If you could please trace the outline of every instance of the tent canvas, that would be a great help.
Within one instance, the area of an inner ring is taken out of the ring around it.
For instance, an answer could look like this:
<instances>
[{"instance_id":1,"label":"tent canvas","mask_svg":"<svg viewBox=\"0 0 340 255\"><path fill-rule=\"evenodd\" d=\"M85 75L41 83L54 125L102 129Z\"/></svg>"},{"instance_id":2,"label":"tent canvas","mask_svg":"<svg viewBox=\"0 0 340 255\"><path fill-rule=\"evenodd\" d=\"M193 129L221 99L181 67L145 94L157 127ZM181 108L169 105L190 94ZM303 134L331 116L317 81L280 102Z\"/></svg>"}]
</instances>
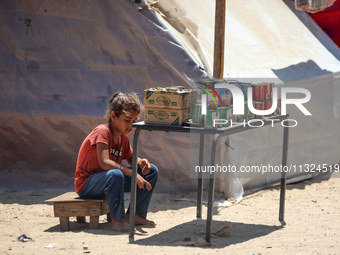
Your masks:
<instances>
[{"instance_id":1,"label":"tent canvas","mask_svg":"<svg viewBox=\"0 0 340 255\"><path fill-rule=\"evenodd\" d=\"M113 92L120 90L124 92L135 91L142 95L144 89L151 87L181 85L190 87L190 80L210 75L213 52L213 31L215 1L160 1L154 4L142 1L140 10L128 0L104 1L25 1L1 1L0 44L1 108L1 158L0 165L1 187L18 189L35 188L58 188L73 189L73 176L78 149L83 139L102 119L109 98ZM291 131L288 162L293 164L310 163L334 164L339 162L338 150L339 138L335 128L339 123L339 90L340 50L313 21L309 16L294 10L291 1L263 1L227 0L224 74L226 79L273 81L282 86L294 86L308 88L313 96L307 107L312 109L313 116L308 119L295 108L290 109L290 114L299 121L299 126ZM196 180L190 178L189 165L190 137L182 134L161 133L157 134L141 133L141 143L140 154L147 157L161 169L159 191L178 192L196 189ZM275 127L269 130L261 129L230 137L230 143L236 150L228 149L222 141L219 145L219 159L221 164L254 165L260 162L279 164L282 156L278 152L281 143ZM261 187L277 181L278 174L261 175L250 178L239 176L221 176L220 188L228 196L242 196L244 188ZM174 5L180 13L169 15ZM259 156L255 156L254 151L260 144ZM184 25L184 32L179 29L177 24Z\"/></svg>"}]
</instances>

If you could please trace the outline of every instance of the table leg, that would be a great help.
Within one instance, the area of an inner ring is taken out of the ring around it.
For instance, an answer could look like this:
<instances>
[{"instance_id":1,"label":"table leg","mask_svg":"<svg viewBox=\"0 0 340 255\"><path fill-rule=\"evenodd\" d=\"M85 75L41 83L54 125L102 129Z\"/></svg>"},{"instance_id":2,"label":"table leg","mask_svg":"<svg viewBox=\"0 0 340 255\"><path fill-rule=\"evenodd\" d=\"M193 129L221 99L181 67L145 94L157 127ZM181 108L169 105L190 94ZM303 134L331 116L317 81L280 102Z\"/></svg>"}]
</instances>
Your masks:
<instances>
[{"instance_id":1,"label":"table leg","mask_svg":"<svg viewBox=\"0 0 340 255\"><path fill-rule=\"evenodd\" d=\"M92 229L97 229L99 225L99 216L90 216L90 221L89 228Z\"/></svg>"},{"instance_id":2,"label":"table leg","mask_svg":"<svg viewBox=\"0 0 340 255\"><path fill-rule=\"evenodd\" d=\"M140 131L141 130L137 128L135 131L133 143L133 148L132 169L131 185L130 204L130 210L129 231L129 241L130 243L134 241L134 235L135 221L136 205L136 201L137 181L137 171L138 167L137 163L138 155L138 139Z\"/></svg>"},{"instance_id":3,"label":"table leg","mask_svg":"<svg viewBox=\"0 0 340 255\"><path fill-rule=\"evenodd\" d=\"M206 241L211 244L212 224L212 215L214 198L215 184L215 174L214 172L210 174L209 185L208 204L207 222L206 225ZM215 166L216 150L217 142L219 138L220 134L215 134L214 137L211 150L211 166Z\"/></svg>"},{"instance_id":4,"label":"table leg","mask_svg":"<svg viewBox=\"0 0 340 255\"><path fill-rule=\"evenodd\" d=\"M281 179L280 196L280 200L279 217L279 221L284 221L285 200L286 184L286 173L287 172L283 171L281 173ZM288 143L289 131L288 127L284 127L283 143L282 162L282 167L288 166L287 165L287 161L288 147Z\"/></svg>"},{"instance_id":5,"label":"table leg","mask_svg":"<svg viewBox=\"0 0 340 255\"><path fill-rule=\"evenodd\" d=\"M64 217L59 217L60 225L61 232L62 231L68 231L70 230L70 226L69 217L66 217L62 216Z\"/></svg>"},{"instance_id":6,"label":"table leg","mask_svg":"<svg viewBox=\"0 0 340 255\"><path fill-rule=\"evenodd\" d=\"M201 219L202 215L202 209L203 191L203 175L202 171L199 171L198 176L198 183L197 202L197 218ZM200 140L199 159L199 166L203 166L204 148L204 134L200 134Z\"/></svg>"}]
</instances>

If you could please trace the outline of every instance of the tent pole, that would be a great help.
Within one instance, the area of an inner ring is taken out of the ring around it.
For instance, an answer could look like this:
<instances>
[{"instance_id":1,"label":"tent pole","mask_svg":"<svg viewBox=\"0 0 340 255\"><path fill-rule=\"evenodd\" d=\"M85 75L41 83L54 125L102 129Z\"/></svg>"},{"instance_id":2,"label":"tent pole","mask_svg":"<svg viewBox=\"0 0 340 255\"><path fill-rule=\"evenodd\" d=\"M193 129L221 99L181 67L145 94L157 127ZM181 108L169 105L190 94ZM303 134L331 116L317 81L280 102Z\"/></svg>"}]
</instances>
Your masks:
<instances>
[{"instance_id":1,"label":"tent pole","mask_svg":"<svg viewBox=\"0 0 340 255\"><path fill-rule=\"evenodd\" d=\"M216 0L215 17L215 27L214 48L214 55L213 72L213 76L216 78L222 79L223 77L224 61L224 52L225 30L225 18L226 4L226 0Z\"/></svg>"},{"instance_id":2,"label":"tent pole","mask_svg":"<svg viewBox=\"0 0 340 255\"><path fill-rule=\"evenodd\" d=\"M214 51L214 56L213 77L223 79L224 48L225 26L225 20L226 0L216 0L215 19L215 28ZM214 200L215 182L215 176L211 176L209 182L209 191L208 206L208 210L206 230L206 240L209 244L211 242L212 226L212 209ZM212 150L212 159L211 164L214 165L215 159L215 155L216 145L219 135L216 134L214 138Z\"/></svg>"}]
</instances>

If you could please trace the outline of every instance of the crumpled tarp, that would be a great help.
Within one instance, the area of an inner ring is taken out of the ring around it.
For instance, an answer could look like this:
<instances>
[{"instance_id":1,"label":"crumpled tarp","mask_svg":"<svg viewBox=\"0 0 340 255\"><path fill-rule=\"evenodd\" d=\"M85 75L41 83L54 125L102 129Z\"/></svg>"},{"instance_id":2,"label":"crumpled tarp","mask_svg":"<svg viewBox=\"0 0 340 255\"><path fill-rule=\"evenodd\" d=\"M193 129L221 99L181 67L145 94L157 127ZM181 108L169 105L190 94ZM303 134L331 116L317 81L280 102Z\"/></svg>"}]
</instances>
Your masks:
<instances>
[{"instance_id":1,"label":"crumpled tarp","mask_svg":"<svg viewBox=\"0 0 340 255\"><path fill-rule=\"evenodd\" d=\"M205 75L187 51L181 44L156 17L153 12L146 9L142 13L137 11L130 1L125 0L105 1L25 1L0 1L0 114L1 118L0 131L0 184L2 188L24 189L31 188L62 188L73 189L73 179L78 150L84 138L95 126L106 121L103 117L110 97L115 92L137 92L143 101L143 89L161 86L188 86L189 81L185 77L199 77ZM172 158L166 158L164 155L154 162L163 170L160 179L176 182L176 178L166 178L170 169L164 169L164 165L176 161ZM185 142L175 138L176 145L185 147ZM151 139L157 145L156 133L146 139ZM153 154L154 147L148 149L146 154ZM181 168L177 167L175 173L182 172ZM165 140L172 140L171 134ZM159 191L164 189L159 185Z\"/></svg>"}]
</instances>

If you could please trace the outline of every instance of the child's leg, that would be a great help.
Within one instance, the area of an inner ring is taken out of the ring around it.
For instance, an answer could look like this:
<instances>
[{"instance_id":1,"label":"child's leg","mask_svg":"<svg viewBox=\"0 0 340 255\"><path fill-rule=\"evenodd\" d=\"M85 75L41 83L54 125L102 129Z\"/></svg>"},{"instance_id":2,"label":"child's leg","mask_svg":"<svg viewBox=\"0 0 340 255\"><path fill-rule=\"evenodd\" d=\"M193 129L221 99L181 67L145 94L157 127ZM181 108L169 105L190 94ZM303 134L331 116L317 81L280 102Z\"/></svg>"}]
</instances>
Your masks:
<instances>
[{"instance_id":1,"label":"child's leg","mask_svg":"<svg viewBox=\"0 0 340 255\"><path fill-rule=\"evenodd\" d=\"M149 192L146 188L141 189L137 186L136 207L136 215L137 215L145 219L146 219L148 209L154 189L158 178L158 169L155 165L151 164L151 168L150 172L146 175L142 175L140 168L138 171L139 175L140 173L144 179L148 181L151 184L152 188ZM125 185L125 191L129 191L131 184L131 177L129 177ZM130 208L129 206L127 213L128 214L129 214Z\"/></svg>"},{"instance_id":2,"label":"child's leg","mask_svg":"<svg viewBox=\"0 0 340 255\"><path fill-rule=\"evenodd\" d=\"M85 186L78 194L81 198L103 198L105 197L108 202L110 212L112 219L117 220L124 220L126 216L125 214L124 199L124 187L125 179L123 174L120 170L116 169L111 170L102 172L91 175L88 180Z\"/></svg>"}]
</instances>

